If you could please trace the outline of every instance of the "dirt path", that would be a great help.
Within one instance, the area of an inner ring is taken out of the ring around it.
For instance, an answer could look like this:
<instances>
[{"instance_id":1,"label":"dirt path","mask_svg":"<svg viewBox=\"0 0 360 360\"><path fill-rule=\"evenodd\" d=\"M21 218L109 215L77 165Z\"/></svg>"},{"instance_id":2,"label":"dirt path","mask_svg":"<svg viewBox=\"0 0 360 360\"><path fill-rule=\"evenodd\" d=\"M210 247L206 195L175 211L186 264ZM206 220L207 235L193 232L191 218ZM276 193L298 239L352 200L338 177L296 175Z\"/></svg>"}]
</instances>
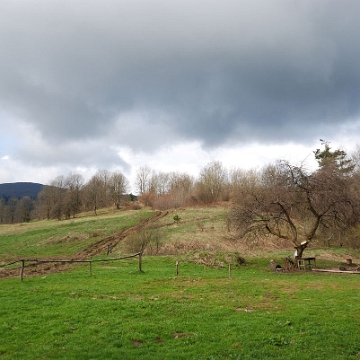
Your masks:
<instances>
[{"instance_id":1,"label":"dirt path","mask_svg":"<svg viewBox=\"0 0 360 360\"><path fill-rule=\"evenodd\" d=\"M156 222L160 219L166 216L169 212L162 212L158 211L151 217L149 219L143 220L131 227L124 229L94 243L82 250L77 253L74 258L84 260L100 254L106 254L109 245L114 247L121 241L126 237L132 233L140 230L147 226Z\"/></svg>"},{"instance_id":2,"label":"dirt path","mask_svg":"<svg viewBox=\"0 0 360 360\"><path fill-rule=\"evenodd\" d=\"M78 252L69 258L69 263L63 263L41 262L29 263L25 265L25 272L26 276L33 275L41 275L63 271L69 269L72 265L71 260L85 260L100 254L106 255L109 246L114 247L121 241L129 235L146 227L151 224L155 223L160 219L168 215L168 211L164 212L158 211L154 215L147 219L141 221L133 226L126 228L107 237L99 240ZM20 273L20 267L8 269L0 268L0 278L17 277ZM67 259L64 255L64 260Z\"/></svg>"}]
</instances>

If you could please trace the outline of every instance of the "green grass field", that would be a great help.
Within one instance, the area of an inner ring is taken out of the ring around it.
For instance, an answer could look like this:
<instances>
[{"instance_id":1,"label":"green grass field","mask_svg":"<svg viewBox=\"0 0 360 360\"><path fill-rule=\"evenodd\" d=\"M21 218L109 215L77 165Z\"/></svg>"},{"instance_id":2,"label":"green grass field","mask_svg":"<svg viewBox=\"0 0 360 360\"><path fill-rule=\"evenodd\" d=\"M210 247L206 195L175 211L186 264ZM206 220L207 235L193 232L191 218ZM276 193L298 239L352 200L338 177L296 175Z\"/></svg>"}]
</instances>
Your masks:
<instances>
[{"instance_id":1,"label":"green grass field","mask_svg":"<svg viewBox=\"0 0 360 360\"><path fill-rule=\"evenodd\" d=\"M71 271L39 277L26 277L22 283L18 278L1 280L0 301L0 331L1 337L0 356L5 359L299 359L358 359L360 354L360 334L359 279L357 275L307 273L276 274L267 269L265 260L257 259L246 266L234 268L229 279L228 268L203 267L175 257L144 257L143 273L139 273L136 259L110 263L101 263L94 266L93 275L89 276L87 267L77 266ZM175 275L175 260L180 260L179 275Z\"/></svg>"},{"instance_id":2,"label":"green grass field","mask_svg":"<svg viewBox=\"0 0 360 360\"><path fill-rule=\"evenodd\" d=\"M247 266L233 266L230 278L228 266L210 266L195 264L193 253L164 256L143 256L143 273L138 272L138 258L114 262L93 263L93 276L86 265L72 265L69 271L37 276L25 276L22 283L18 277L0 279L0 359L215 359L360 359L360 275L305 272L275 273L268 267L269 257L280 258L287 252L265 253L263 248L256 257L247 257ZM150 212L139 211L93 217L84 217L67 222L43 222L0 227L0 260L32 255L35 247L38 255L47 256L55 250L64 256L89 243L149 216ZM194 228L194 222L188 222L194 233L184 223L167 226L167 241L176 241L177 234L184 240L207 235L223 226L214 213L204 221L205 231ZM58 248L49 242L69 236L70 241L60 242L65 248ZM334 266L338 263L319 258L318 267ZM341 256L347 256L351 250L340 249ZM179 275L175 274L175 261L179 261ZM203 251L196 259L209 255L209 251ZM188 212L189 219L197 214ZM322 254L322 249L315 249L316 253ZM213 255L221 258L221 252ZM100 234L93 237L85 234Z\"/></svg>"}]
</instances>

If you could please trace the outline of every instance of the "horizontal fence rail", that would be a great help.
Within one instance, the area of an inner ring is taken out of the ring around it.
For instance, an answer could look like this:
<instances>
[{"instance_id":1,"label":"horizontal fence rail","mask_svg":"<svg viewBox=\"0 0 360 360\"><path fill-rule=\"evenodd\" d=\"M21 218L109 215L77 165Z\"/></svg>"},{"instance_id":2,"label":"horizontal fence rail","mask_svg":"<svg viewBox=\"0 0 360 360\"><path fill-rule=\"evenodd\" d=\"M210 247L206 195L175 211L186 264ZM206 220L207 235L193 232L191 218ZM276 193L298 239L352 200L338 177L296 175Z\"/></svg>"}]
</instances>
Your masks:
<instances>
[{"instance_id":1,"label":"horizontal fence rail","mask_svg":"<svg viewBox=\"0 0 360 360\"><path fill-rule=\"evenodd\" d=\"M139 271L142 272L142 251L135 254L122 257L113 258L99 259L67 259L63 260L55 259L20 259L0 266L1 267L5 267L13 265L17 263L21 263L20 274L20 280L23 281L25 264L28 262L31 262L36 264L55 263L89 263L90 276L92 273L92 263L97 262L102 262L117 261L136 257L139 256Z\"/></svg>"}]
</instances>

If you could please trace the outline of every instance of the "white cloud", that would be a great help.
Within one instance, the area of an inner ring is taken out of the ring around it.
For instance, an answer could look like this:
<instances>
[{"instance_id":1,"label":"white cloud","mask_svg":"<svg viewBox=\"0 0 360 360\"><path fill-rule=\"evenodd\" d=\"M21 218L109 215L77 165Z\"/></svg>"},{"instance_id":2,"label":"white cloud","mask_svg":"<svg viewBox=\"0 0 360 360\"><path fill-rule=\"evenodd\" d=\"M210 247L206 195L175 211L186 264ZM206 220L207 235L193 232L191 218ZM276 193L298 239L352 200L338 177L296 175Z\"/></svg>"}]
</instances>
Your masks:
<instances>
[{"instance_id":1,"label":"white cloud","mask_svg":"<svg viewBox=\"0 0 360 360\"><path fill-rule=\"evenodd\" d=\"M360 25L358 18L360 2L352 0L342 2L325 0L293 2L282 0L255 1L247 0L202 1L198 0L155 0L150 2L128 1L63 0L19 2L5 0L1 2L0 23L0 45L2 52L0 75L0 181L17 181L34 178L48 181L54 176L78 171L89 177L98 169L116 169L132 176L138 167L146 164L158 171L184 171L195 174L210 160L220 160L228 167L256 167L279 158L302 161L319 145L318 138L326 138L332 145L350 149L360 142L360 104L357 97L360 92Z\"/></svg>"},{"instance_id":2,"label":"white cloud","mask_svg":"<svg viewBox=\"0 0 360 360\"><path fill-rule=\"evenodd\" d=\"M313 152L316 148L317 144L308 147L296 144L287 144L286 146L274 145L269 146L257 144L233 147L224 147L210 151L205 151L199 142L194 142L190 143L185 143L170 147L163 148L155 153L150 154L134 152L129 148L118 148L119 156L132 165L132 171L128 175L133 185L136 178L136 171L143 166L147 166L156 172L184 172L193 176L197 177L203 167L213 160L220 161L229 170L240 168L241 169L250 169L259 168L276 160L286 160L294 164L299 165L305 163L308 168L316 168Z\"/></svg>"}]
</instances>

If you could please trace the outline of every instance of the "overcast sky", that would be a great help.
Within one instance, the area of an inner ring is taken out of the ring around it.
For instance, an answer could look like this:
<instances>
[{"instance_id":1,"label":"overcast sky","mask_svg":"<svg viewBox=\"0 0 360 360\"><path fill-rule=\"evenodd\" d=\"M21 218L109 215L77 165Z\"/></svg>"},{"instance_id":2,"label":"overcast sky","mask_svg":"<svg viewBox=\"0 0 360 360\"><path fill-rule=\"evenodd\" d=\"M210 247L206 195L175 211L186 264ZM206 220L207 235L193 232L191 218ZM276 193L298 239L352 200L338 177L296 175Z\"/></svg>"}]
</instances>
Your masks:
<instances>
[{"instance_id":1,"label":"overcast sky","mask_svg":"<svg viewBox=\"0 0 360 360\"><path fill-rule=\"evenodd\" d=\"M332 146L351 151L360 141L360 1L356 0L220 0L113 0L62 0L40 1L0 0L0 182L29 181L47 183L59 175L78 172L88 178L100 169L122 171L131 182L138 167L146 165L157 171L179 171L195 174L211 160L220 160L226 167L252 168L282 158L295 162L312 158L312 151L320 146L319 138L329 140Z\"/></svg>"}]
</instances>

